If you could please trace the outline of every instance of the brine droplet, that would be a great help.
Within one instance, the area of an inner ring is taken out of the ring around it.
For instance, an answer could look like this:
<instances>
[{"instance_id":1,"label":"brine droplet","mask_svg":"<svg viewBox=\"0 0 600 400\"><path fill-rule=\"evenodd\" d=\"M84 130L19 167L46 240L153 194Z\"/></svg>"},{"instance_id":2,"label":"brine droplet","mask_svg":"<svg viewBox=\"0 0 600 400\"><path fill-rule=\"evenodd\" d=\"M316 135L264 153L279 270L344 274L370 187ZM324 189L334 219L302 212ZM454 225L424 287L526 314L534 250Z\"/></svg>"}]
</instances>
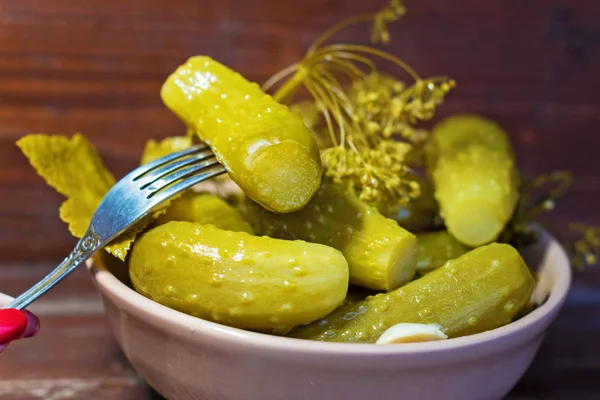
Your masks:
<instances>
[{"instance_id":1,"label":"brine droplet","mask_svg":"<svg viewBox=\"0 0 600 400\"><path fill-rule=\"evenodd\" d=\"M504 309L506 312L510 312L514 310L514 304L511 300L504 305Z\"/></svg>"},{"instance_id":2,"label":"brine droplet","mask_svg":"<svg viewBox=\"0 0 600 400\"><path fill-rule=\"evenodd\" d=\"M347 312L342 318L342 320L349 321L350 321L357 317L360 314L357 312Z\"/></svg>"},{"instance_id":3,"label":"brine droplet","mask_svg":"<svg viewBox=\"0 0 600 400\"><path fill-rule=\"evenodd\" d=\"M478 322L478 318L474 316L471 316L468 320L468 324L472 326L475 326Z\"/></svg>"},{"instance_id":4,"label":"brine droplet","mask_svg":"<svg viewBox=\"0 0 600 400\"><path fill-rule=\"evenodd\" d=\"M328 330L323 333L323 337L327 339L331 339L335 337L336 335L336 334L335 330Z\"/></svg>"},{"instance_id":5,"label":"brine droplet","mask_svg":"<svg viewBox=\"0 0 600 400\"><path fill-rule=\"evenodd\" d=\"M429 317L432 313L430 309L426 308L419 311L419 316L423 318Z\"/></svg>"},{"instance_id":6,"label":"brine droplet","mask_svg":"<svg viewBox=\"0 0 600 400\"><path fill-rule=\"evenodd\" d=\"M296 291L297 287L296 283L292 281L284 280L283 283L284 288L290 292L292 292Z\"/></svg>"},{"instance_id":7,"label":"brine droplet","mask_svg":"<svg viewBox=\"0 0 600 400\"><path fill-rule=\"evenodd\" d=\"M383 313L389 310L390 309L390 305L386 303L383 304L375 308L374 311L377 313Z\"/></svg>"},{"instance_id":8,"label":"brine droplet","mask_svg":"<svg viewBox=\"0 0 600 400\"><path fill-rule=\"evenodd\" d=\"M220 287L222 284L224 279L224 275L215 273L212 278L210 282L213 287Z\"/></svg>"},{"instance_id":9,"label":"brine droplet","mask_svg":"<svg viewBox=\"0 0 600 400\"><path fill-rule=\"evenodd\" d=\"M241 296L241 303L244 304L250 304L254 299L254 295L250 292L243 292Z\"/></svg>"},{"instance_id":10,"label":"brine droplet","mask_svg":"<svg viewBox=\"0 0 600 400\"><path fill-rule=\"evenodd\" d=\"M286 312L287 313L292 311L292 307L293 308L291 303L285 303L280 307L280 311L282 312Z\"/></svg>"},{"instance_id":11,"label":"brine droplet","mask_svg":"<svg viewBox=\"0 0 600 400\"><path fill-rule=\"evenodd\" d=\"M293 275L297 277L299 277L307 275L307 271L305 271L302 267L298 266L297 266L293 268Z\"/></svg>"}]
</instances>

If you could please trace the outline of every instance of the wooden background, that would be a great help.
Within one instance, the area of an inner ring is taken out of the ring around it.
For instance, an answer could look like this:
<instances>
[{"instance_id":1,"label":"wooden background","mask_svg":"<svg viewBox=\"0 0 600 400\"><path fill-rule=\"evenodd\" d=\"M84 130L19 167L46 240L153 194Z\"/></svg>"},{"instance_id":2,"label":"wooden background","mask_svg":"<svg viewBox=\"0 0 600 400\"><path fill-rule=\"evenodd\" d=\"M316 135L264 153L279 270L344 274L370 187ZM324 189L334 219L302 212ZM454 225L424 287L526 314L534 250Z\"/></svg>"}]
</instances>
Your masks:
<instances>
[{"instance_id":1,"label":"wooden background","mask_svg":"<svg viewBox=\"0 0 600 400\"><path fill-rule=\"evenodd\" d=\"M190 55L207 54L259 82L285 66L300 59L313 38L336 21L357 13L375 11L383 1L361 0L0 0L0 291L16 294L28 286L70 251L74 241L56 212L62 198L44 185L13 143L28 132L69 135L81 131L93 141L112 170L119 176L136 166L145 140L183 133L181 123L162 106L158 91L165 77ZM575 185L549 219L555 233L563 237L567 220L600 224L598 201L600 194L600 76L600 3L596 0L408 0L408 16L391 27L393 38L388 50L402 57L423 75L446 74L456 79L459 84L439 113L476 112L497 119L511 134L521 167L528 175L566 168L575 173ZM45 398L66 388L75 394L70 398L125 399L154 398L136 377L116 350L84 271L80 271L36 306L45 324L39 336L29 342L16 343L0 356L0 399ZM596 268L576 276L573 292L528 375L516 390L512 399L593 399L600 392L597 341L600 334L600 274ZM369 37L366 30L358 29L341 36L343 41L363 41ZM573 340L574 332L584 336Z\"/></svg>"},{"instance_id":2,"label":"wooden background","mask_svg":"<svg viewBox=\"0 0 600 400\"><path fill-rule=\"evenodd\" d=\"M316 35L343 17L376 10L383 1L321 0L285 1L277 0L87 0L0 0L0 262L60 260L75 242L56 214L62 198L46 187L14 145L15 140L30 132L69 135L81 131L93 141L110 167L118 176L136 165L145 140L183 133L181 123L162 105L158 91L165 77L190 55L207 54L259 82L299 58ZM600 223L596 198L600 195L600 161L596 151L600 143L600 6L597 0L513 0L491 1L409 0L407 17L391 27L393 38L389 50L405 59L423 75L447 74L457 80L458 86L441 109L441 113L476 112L495 118L512 133L521 166L528 173L546 172L556 168L573 170L577 179L574 188L555 213L561 220L576 219ZM359 28L342 36L342 40L367 42L369 33Z\"/></svg>"}]
</instances>

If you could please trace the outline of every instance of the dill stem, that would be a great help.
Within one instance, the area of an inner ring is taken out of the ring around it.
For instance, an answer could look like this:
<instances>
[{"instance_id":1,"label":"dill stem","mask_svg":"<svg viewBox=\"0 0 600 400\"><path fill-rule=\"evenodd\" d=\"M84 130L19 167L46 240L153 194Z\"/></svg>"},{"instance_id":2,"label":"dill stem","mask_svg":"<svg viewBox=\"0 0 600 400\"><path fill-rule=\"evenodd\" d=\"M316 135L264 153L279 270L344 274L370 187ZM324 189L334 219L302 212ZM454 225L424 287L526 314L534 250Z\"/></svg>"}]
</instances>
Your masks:
<instances>
[{"instance_id":1,"label":"dill stem","mask_svg":"<svg viewBox=\"0 0 600 400\"><path fill-rule=\"evenodd\" d=\"M333 36L340 31L349 26L363 22L369 22L373 20L376 14L368 14L352 17L344 20L330 28L318 37L309 48L306 55L310 55L316 51L322 44Z\"/></svg>"},{"instance_id":2,"label":"dill stem","mask_svg":"<svg viewBox=\"0 0 600 400\"><path fill-rule=\"evenodd\" d=\"M292 77L288 80L274 93L273 98L280 103L285 104L288 99L295 93L299 86L301 86L308 76L309 70L303 66L299 66L298 70L292 75Z\"/></svg>"}]
</instances>

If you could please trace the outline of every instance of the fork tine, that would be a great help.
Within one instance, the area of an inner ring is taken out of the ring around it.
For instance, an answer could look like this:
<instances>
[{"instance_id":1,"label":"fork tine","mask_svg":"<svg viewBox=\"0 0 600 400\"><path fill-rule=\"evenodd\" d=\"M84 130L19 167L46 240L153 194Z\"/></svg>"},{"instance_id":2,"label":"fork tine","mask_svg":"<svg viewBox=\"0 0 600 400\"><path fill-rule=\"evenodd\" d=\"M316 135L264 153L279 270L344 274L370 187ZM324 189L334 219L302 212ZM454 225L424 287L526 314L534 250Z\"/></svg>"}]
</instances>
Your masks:
<instances>
[{"instance_id":1,"label":"fork tine","mask_svg":"<svg viewBox=\"0 0 600 400\"><path fill-rule=\"evenodd\" d=\"M152 197L157 192L164 189L182 179L184 179L202 170L218 163L218 162L214 156L210 158L202 161L196 162L192 165L180 169L168 175L163 176L162 178L158 179L151 183L139 188L141 190L145 190L149 191L148 198Z\"/></svg>"},{"instance_id":2,"label":"fork tine","mask_svg":"<svg viewBox=\"0 0 600 400\"><path fill-rule=\"evenodd\" d=\"M158 159L150 162L139 167L132 172L135 175L132 180L137 180L152 170L163 165L171 162L182 157L192 155L201 151L207 148L207 144L201 143L181 151L173 153Z\"/></svg>"},{"instance_id":3,"label":"fork tine","mask_svg":"<svg viewBox=\"0 0 600 400\"><path fill-rule=\"evenodd\" d=\"M160 204L172 196L199 183L222 174L226 172L225 168L217 162L209 166L197 169L203 172L191 172L192 176L177 183L167 188L164 187L157 191L152 193L149 197L153 204Z\"/></svg>"},{"instance_id":4,"label":"fork tine","mask_svg":"<svg viewBox=\"0 0 600 400\"><path fill-rule=\"evenodd\" d=\"M141 189L145 189L149 185L166 176L188 165L193 164L211 158L215 156L210 149L206 149L194 154L192 156L176 159L174 162L165 164L153 170L148 172L143 176L135 180L141 185Z\"/></svg>"}]
</instances>

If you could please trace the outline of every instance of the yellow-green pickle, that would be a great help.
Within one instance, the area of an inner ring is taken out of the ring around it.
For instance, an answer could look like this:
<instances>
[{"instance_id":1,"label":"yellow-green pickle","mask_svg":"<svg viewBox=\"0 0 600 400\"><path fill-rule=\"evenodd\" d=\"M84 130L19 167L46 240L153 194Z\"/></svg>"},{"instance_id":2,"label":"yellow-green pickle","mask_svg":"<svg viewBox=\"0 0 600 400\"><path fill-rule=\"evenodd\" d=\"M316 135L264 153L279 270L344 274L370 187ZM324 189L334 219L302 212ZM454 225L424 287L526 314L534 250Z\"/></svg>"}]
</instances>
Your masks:
<instances>
[{"instance_id":1,"label":"yellow-green pickle","mask_svg":"<svg viewBox=\"0 0 600 400\"><path fill-rule=\"evenodd\" d=\"M135 290L156 302L191 315L236 327L255 330L284 328L308 323L326 315L342 303L347 293L348 281L348 265L340 252L327 246L299 241L287 241L222 230L209 225L173 221L152 229L143 235L135 244L130 261L130 277Z\"/></svg>"},{"instance_id":2,"label":"yellow-green pickle","mask_svg":"<svg viewBox=\"0 0 600 400\"><path fill-rule=\"evenodd\" d=\"M518 200L518 181L514 158L507 135L496 123L477 116L467 115L460 115L447 118L433 128L427 149L428 167L435 186L435 196L440 207L440 212L449 232L464 244L474 247L489 243L496 240L512 216Z\"/></svg>"},{"instance_id":3,"label":"yellow-green pickle","mask_svg":"<svg viewBox=\"0 0 600 400\"><path fill-rule=\"evenodd\" d=\"M432 232L416 234L419 245L417 256L417 271L421 273L430 271L443 265L449 260L454 259L468 252L471 249L457 240L446 231L440 231L438 232Z\"/></svg>"},{"instance_id":4,"label":"yellow-green pickle","mask_svg":"<svg viewBox=\"0 0 600 400\"><path fill-rule=\"evenodd\" d=\"M511 245L492 243L469 252L422 277L392 292L378 294L360 302L348 302L331 314L309 325L292 330L288 336L323 341L352 342L375 342L385 330L396 324L404 322L429 324L434 323L441 325L446 335L451 338L478 333L508 324L529 301L534 285L534 279L520 255Z\"/></svg>"},{"instance_id":5,"label":"yellow-green pickle","mask_svg":"<svg viewBox=\"0 0 600 400\"><path fill-rule=\"evenodd\" d=\"M221 229L239 232L246 232L250 234L255 234L249 223L245 220L240 211L235 208L214 194L204 193L199 193L188 191L182 197L175 200L169 206L164 214L158 218L157 223L162 224L172 221L183 221L194 222L200 224L209 224Z\"/></svg>"},{"instance_id":6,"label":"yellow-green pickle","mask_svg":"<svg viewBox=\"0 0 600 400\"><path fill-rule=\"evenodd\" d=\"M372 289L388 291L396 288L409 281L414 276L416 264L417 241L414 235L401 227L394 221L384 217L373 207L368 206L346 191L341 186L325 182L307 206L298 212L283 215L270 212L251 201L247 201L245 208L245 216L258 234L283 239L299 239L331 246L341 251L348 262L350 270L350 281L354 284Z\"/></svg>"},{"instance_id":7,"label":"yellow-green pickle","mask_svg":"<svg viewBox=\"0 0 600 400\"><path fill-rule=\"evenodd\" d=\"M302 208L311 198L321 183L322 168L318 145L313 133L305 126L300 117L262 91L256 83L251 83L236 72L205 56L197 56L191 58L168 77L161 90L163 102L209 145L234 181L242 188L247 195L266 208L276 212L290 212Z\"/></svg>"},{"instance_id":8,"label":"yellow-green pickle","mask_svg":"<svg viewBox=\"0 0 600 400\"><path fill-rule=\"evenodd\" d=\"M438 224L437 217L439 213L439 209L436 201L434 197L434 191L432 183L428 180L419 178L418 182L420 186L421 193L419 197L411 200L407 205L391 204L383 202L379 204L375 204L376 208L385 216L397 221L399 225L413 233L428 231L434 229Z\"/></svg>"}]
</instances>

